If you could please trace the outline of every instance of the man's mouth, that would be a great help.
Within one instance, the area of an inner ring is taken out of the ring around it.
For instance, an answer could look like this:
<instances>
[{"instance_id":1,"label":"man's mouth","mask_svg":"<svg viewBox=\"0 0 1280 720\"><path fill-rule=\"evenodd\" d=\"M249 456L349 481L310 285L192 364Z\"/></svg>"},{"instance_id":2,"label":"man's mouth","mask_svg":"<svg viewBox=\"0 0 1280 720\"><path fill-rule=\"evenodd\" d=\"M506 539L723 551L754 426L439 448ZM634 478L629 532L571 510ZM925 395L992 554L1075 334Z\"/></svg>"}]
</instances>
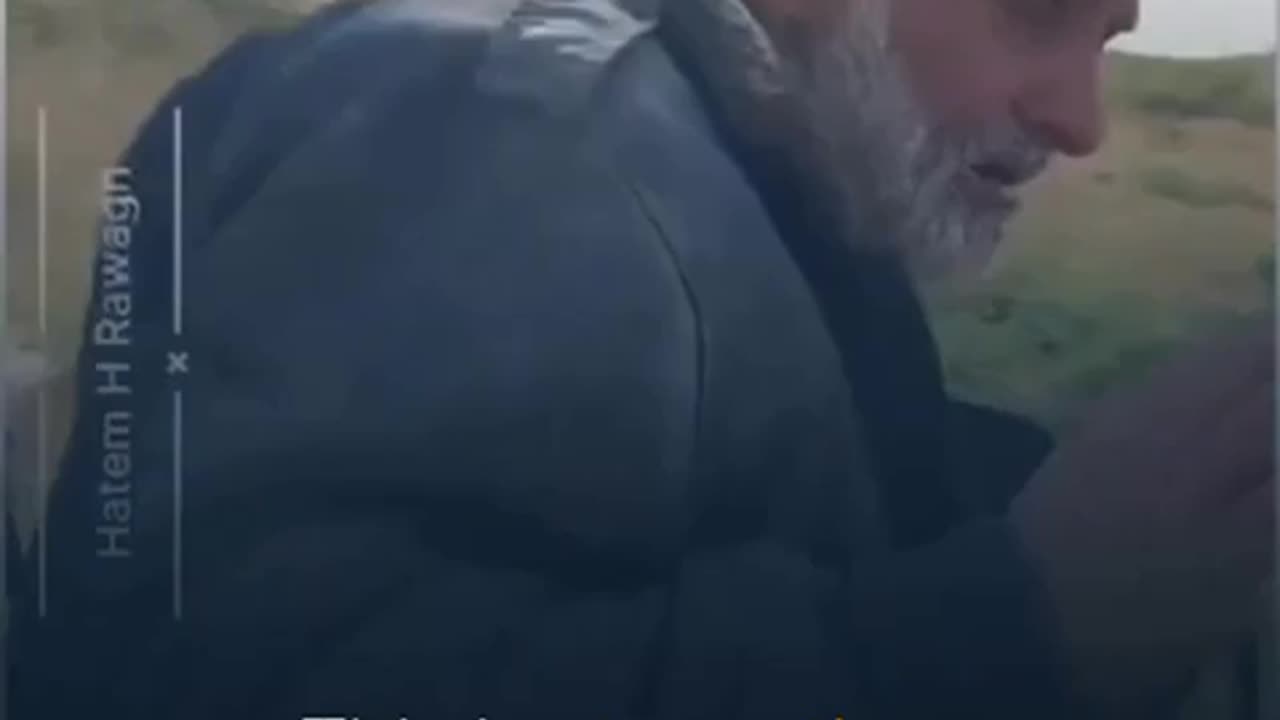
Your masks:
<instances>
[{"instance_id":1,"label":"man's mouth","mask_svg":"<svg viewBox=\"0 0 1280 720\"><path fill-rule=\"evenodd\" d=\"M992 162L983 162L967 166L960 174L958 182L961 191L972 203L986 209L1010 212L1016 209L1019 204L1016 189L1031 178L1009 166Z\"/></svg>"},{"instance_id":2,"label":"man's mouth","mask_svg":"<svg viewBox=\"0 0 1280 720\"><path fill-rule=\"evenodd\" d=\"M972 165L972 171L982 179L1006 187L1013 187L1021 184L1029 179L1026 174L1010 166L996 162L983 162Z\"/></svg>"}]
</instances>

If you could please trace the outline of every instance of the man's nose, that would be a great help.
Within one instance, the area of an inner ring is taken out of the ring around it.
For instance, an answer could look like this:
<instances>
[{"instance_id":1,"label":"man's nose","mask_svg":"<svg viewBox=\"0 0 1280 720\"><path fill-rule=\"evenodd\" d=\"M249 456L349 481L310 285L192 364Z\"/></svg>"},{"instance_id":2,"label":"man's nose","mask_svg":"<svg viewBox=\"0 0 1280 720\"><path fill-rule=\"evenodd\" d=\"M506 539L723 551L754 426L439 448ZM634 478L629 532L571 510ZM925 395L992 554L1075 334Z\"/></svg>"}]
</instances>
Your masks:
<instances>
[{"instance_id":1,"label":"man's nose","mask_svg":"<svg viewBox=\"0 0 1280 720\"><path fill-rule=\"evenodd\" d=\"M1085 56L1064 57L1035 73L1015 103L1015 113L1023 125L1037 138L1059 152L1069 156L1077 157L1091 154L1099 148L1105 138L1106 122L1101 95L1101 56L1094 51Z\"/></svg>"}]
</instances>

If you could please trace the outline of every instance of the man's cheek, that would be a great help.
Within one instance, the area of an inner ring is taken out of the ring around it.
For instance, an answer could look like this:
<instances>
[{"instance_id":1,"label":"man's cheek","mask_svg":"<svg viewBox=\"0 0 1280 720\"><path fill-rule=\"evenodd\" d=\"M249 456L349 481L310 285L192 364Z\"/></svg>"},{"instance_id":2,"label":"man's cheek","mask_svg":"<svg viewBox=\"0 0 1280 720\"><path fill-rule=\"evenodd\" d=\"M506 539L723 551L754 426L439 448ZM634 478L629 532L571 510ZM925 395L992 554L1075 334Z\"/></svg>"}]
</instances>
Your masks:
<instances>
[{"instance_id":1,"label":"man's cheek","mask_svg":"<svg viewBox=\"0 0 1280 720\"><path fill-rule=\"evenodd\" d=\"M1010 112L1020 83L1017 66L1004 60L993 52L964 56L934 56L919 64L910 79L921 103L937 123L945 127L960 129L984 127L994 122L1006 119Z\"/></svg>"},{"instance_id":2,"label":"man's cheek","mask_svg":"<svg viewBox=\"0 0 1280 720\"><path fill-rule=\"evenodd\" d=\"M945 125L980 125L994 115L1008 112L1019 84L1018 73L1022 59L992 31L993 25L977 17L934 8L931 15L925 16L917 0L905 0L904 6L917 9L898 11L894 20L893 39L907 79L921 104ZM973 3L958 3L969 7Z\"/></svg>"}]
</instances>

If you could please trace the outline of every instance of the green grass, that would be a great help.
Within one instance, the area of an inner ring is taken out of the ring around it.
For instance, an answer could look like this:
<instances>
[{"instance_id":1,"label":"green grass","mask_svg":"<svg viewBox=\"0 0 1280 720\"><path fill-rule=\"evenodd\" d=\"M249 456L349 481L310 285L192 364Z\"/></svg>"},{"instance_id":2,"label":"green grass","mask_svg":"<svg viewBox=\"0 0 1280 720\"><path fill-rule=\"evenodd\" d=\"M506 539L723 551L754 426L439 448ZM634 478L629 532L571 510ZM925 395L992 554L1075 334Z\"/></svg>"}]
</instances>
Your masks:
<instances>
[{"instance_id":1,"label":"green grass","mask_svg":"<svg viewBox=\"0 0 1280 720\"><path fill-rule=\"evenodd\" d=\"M1140 182L1148 194L1193 208L1221 208L1233 206L1270 212L1274 203L1274 199L1255 188L1240 182L1205 180L1178 169L1165 167L1154 167L1140 171Z\"/></svg>"},{"instance_id":2,"label":"green grass","mask_svg":"<svg viewBox=\"0 0 1280 720\"><path fill-rule=\"evenodd\" d=\"M1272 56L1245 56L1223 59L1169 62L1165 60L1115 54L1111 58L1107 77L1108 90L1112 97L1128 108L1150 115L1176 120L1202 118L1229 118L1254 127L1271 127L1274 123L1274 65Z\"/></svg>"},{"instance_id":3,"label":"green grass","mask_svg":"<svg viewBox=\"0 0 1280 720\"><path fill-rule=\"evenodd\" d=\"M184 53L184 45L229 35L248 25L263 25L288 21L289 15L269 0L105 0L94 2L79 0L9 0L12 41L21 48L64 48L85 43L110 46L119 56L181 57Z\"/></svg>"},{"instance_id":4,"label":"green grass","mask_svg":"<svg viewBox=\"0 0 1280 720\"><path fill-rule=\"evenodd\" d=\"M1250 312L1224 308L1174 307L1149 296L1115 287L1091 287L1088 278L1059 278L1009 295L1010 290L985 290L952 302L942 313L938 328L940 342L947 348L947 370L954 392L962 396L1024 411L1040 418L1053 428L1067 428L1103 391L1136 378L1196 334L1248 319ZM1012 282L996 282L997 287L1009 288ZM1087 295L1077 295L1083 287L1094 291Z\"/></svg>"}]
</instances>

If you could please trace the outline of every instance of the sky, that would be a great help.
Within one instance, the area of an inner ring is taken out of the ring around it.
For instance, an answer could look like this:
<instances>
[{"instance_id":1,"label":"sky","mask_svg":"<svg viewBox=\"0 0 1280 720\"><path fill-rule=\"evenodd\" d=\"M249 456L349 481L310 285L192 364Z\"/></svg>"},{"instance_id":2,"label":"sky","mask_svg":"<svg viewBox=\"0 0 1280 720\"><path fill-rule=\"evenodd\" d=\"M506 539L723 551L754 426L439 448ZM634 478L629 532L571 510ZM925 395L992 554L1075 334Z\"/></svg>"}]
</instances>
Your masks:
<instances>
[{"instance_id":1,"label":"sky","mask_svg":"<svg viewBox=\"0 0 1280 720\"><path fill-rule=\"evenodd\" d=\"M1276 30L1276 0L1142 0L1142 17L1137 34L1115 41L1112 47L1143 54L1185 56L1213 56L1272 50L1275 46Z\"/></svg>"}]
</instances>

